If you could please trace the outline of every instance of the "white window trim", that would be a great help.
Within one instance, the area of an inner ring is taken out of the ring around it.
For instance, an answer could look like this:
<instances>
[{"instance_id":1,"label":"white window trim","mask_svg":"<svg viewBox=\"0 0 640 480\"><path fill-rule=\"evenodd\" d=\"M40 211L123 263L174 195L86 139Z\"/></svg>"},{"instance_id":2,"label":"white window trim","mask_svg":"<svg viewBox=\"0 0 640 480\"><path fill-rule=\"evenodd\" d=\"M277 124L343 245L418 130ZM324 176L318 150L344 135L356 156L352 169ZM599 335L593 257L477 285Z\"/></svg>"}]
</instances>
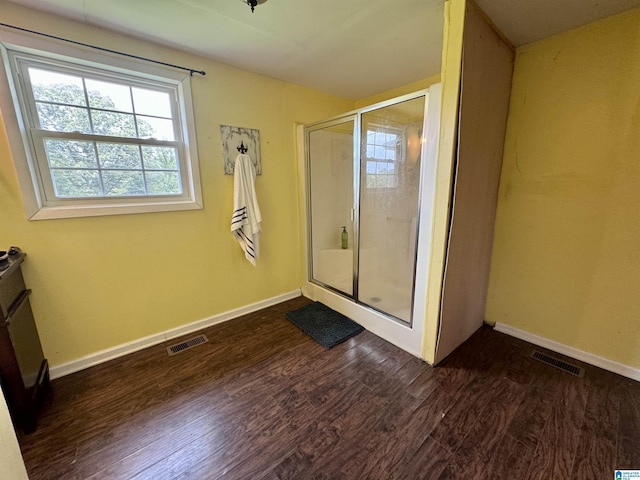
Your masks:
<instances>
[{"instance_id":1,"label":"white window trim","mask_svg":"<svg viewBox=\"0 0 640 480\"><path fill-rule=\"evenodd\" d=\"M189 75L166 68L69 46L0 29L0 50L5 68L0 68L0 109L7 133L9 146L16 170L27 216L31 220L171 211L202 209L203 207L194 118ZM108 199L103 202L70 202L66 205L46 205L35 160L21 113L15 108L25 109L8 66L8 54L7 49L64 61L72 61L89 67L102 68L106 66L112 71L136 76L143 79L174 83L178 93L181 122L183 126L182 135L185 159L183 175L187 177L185 196L178 200L167 196L113 199Z\"/></svg>"}]
</instances>

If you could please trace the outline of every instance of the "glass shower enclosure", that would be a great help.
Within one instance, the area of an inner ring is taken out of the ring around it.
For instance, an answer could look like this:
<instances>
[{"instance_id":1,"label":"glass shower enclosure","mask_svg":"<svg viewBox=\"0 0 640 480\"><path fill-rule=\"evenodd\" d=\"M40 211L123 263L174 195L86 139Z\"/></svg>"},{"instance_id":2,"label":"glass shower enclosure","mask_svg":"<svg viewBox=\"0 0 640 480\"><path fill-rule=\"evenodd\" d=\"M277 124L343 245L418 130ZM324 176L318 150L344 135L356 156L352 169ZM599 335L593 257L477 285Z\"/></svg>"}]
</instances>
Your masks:
<instances>
[{"instance_id":1,"label":"glass shower enclosure","mask_svg":"<svg viewBox=\"0 0 640 480\"><path fill-rule=\"evenodd\" d=\"M374 106L336 119L306 127L309 277L310 281L401 323L412 325L419 227L422 156L425 127L426 93L422 92Z\"/></svg>"}]
</instances>

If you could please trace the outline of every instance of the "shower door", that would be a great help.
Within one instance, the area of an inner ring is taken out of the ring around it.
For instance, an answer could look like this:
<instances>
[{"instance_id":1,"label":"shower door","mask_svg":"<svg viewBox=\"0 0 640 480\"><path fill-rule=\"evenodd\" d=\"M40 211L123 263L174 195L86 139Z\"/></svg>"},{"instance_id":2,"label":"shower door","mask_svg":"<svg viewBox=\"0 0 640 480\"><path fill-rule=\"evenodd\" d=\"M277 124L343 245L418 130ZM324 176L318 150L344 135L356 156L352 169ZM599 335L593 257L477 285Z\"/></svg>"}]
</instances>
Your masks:
<instances>
[{"instance_id":1,"label":"shower door","mask_svg":"<svg viewBox=\"0 0 640 480\"><path fill-rule=\"evenodd\" d=\"M311 252L309 268L312 280L348 296L354 296L354 243L356 236L353 226L354 184L354 142L355 116L350 116L315 126L308 131L307 143L309 173L308 186L310 197L310 248Z\"/></svg>"},{"instance_id":2,"label":"shower door","mask_svg":"<svg viewBox=\"0 0 640 480\"><path fill-rule=\"evenodd\" d=\"M360 201L359 216L360 240L358 278L358 301L409 324L412 317L419 209L421 154L425 105L425 96L364 112L361 117L360 136Z\"/></svg>"},{"instance_id":3,"label":"shower door","mask_svg":"<svg viewBox=\"0 0 640 480\"><path fill-rule=\"evenodd\" d=\"M306 208L308 275L302 289L309 297L322 302L359 323L373 333L422 358L423 339L425 334L428 278L439 131L441 89L439 85L433 85L427 89L360 109L355 112L335 119L306 126L302 130L306 163ZM343 249L341 234L344 226L348 237Z\"/></svg>"}]
</instances>

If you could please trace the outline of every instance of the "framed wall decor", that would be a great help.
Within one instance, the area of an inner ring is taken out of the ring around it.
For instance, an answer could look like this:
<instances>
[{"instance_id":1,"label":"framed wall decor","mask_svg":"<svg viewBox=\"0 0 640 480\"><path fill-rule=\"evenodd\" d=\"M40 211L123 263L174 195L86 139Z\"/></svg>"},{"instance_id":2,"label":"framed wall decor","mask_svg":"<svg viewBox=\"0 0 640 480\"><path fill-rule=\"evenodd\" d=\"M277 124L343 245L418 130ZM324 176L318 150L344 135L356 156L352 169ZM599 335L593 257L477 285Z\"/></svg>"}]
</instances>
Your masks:
<instances>
[{"instance_id":1,"label":"framed wall decor","mask_svg":"<svg viewBox=\"0 0 640 480\"><path fill-rule=\"evenodd\" d=\"M256 174L261 176L262 170L260 151L260 135L259 130L248 128L224 125L220 125L224 170L224 175L233 175L236 157L240 154L239 148L245 147L247 153L250 157L256 169Z\"/></svg>"}]
</instances>

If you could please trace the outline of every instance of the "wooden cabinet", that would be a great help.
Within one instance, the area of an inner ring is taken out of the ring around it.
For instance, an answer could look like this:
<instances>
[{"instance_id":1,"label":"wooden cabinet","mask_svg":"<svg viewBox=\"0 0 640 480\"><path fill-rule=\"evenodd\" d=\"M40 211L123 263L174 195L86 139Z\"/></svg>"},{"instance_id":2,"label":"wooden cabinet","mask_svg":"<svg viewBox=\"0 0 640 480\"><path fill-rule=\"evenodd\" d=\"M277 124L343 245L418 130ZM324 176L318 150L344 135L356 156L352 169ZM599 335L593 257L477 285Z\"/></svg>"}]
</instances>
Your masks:
<instances>
[{"instance_id":1,"label":"wooden cabinet","mask_svg":"<svg viewBox=\"0 0 640 480\"><path fill-rule=\"evenodd\" d=\"M14 423L27 434L35 430L37 417L42 395L49 384L48 362L44 357L36 326L31 310L29 298L32 290L26 289L20 266L24 260L25 255L21 252L9 257L8 261L0 265L0 380Z\"/></svg>"}]
</instances>

